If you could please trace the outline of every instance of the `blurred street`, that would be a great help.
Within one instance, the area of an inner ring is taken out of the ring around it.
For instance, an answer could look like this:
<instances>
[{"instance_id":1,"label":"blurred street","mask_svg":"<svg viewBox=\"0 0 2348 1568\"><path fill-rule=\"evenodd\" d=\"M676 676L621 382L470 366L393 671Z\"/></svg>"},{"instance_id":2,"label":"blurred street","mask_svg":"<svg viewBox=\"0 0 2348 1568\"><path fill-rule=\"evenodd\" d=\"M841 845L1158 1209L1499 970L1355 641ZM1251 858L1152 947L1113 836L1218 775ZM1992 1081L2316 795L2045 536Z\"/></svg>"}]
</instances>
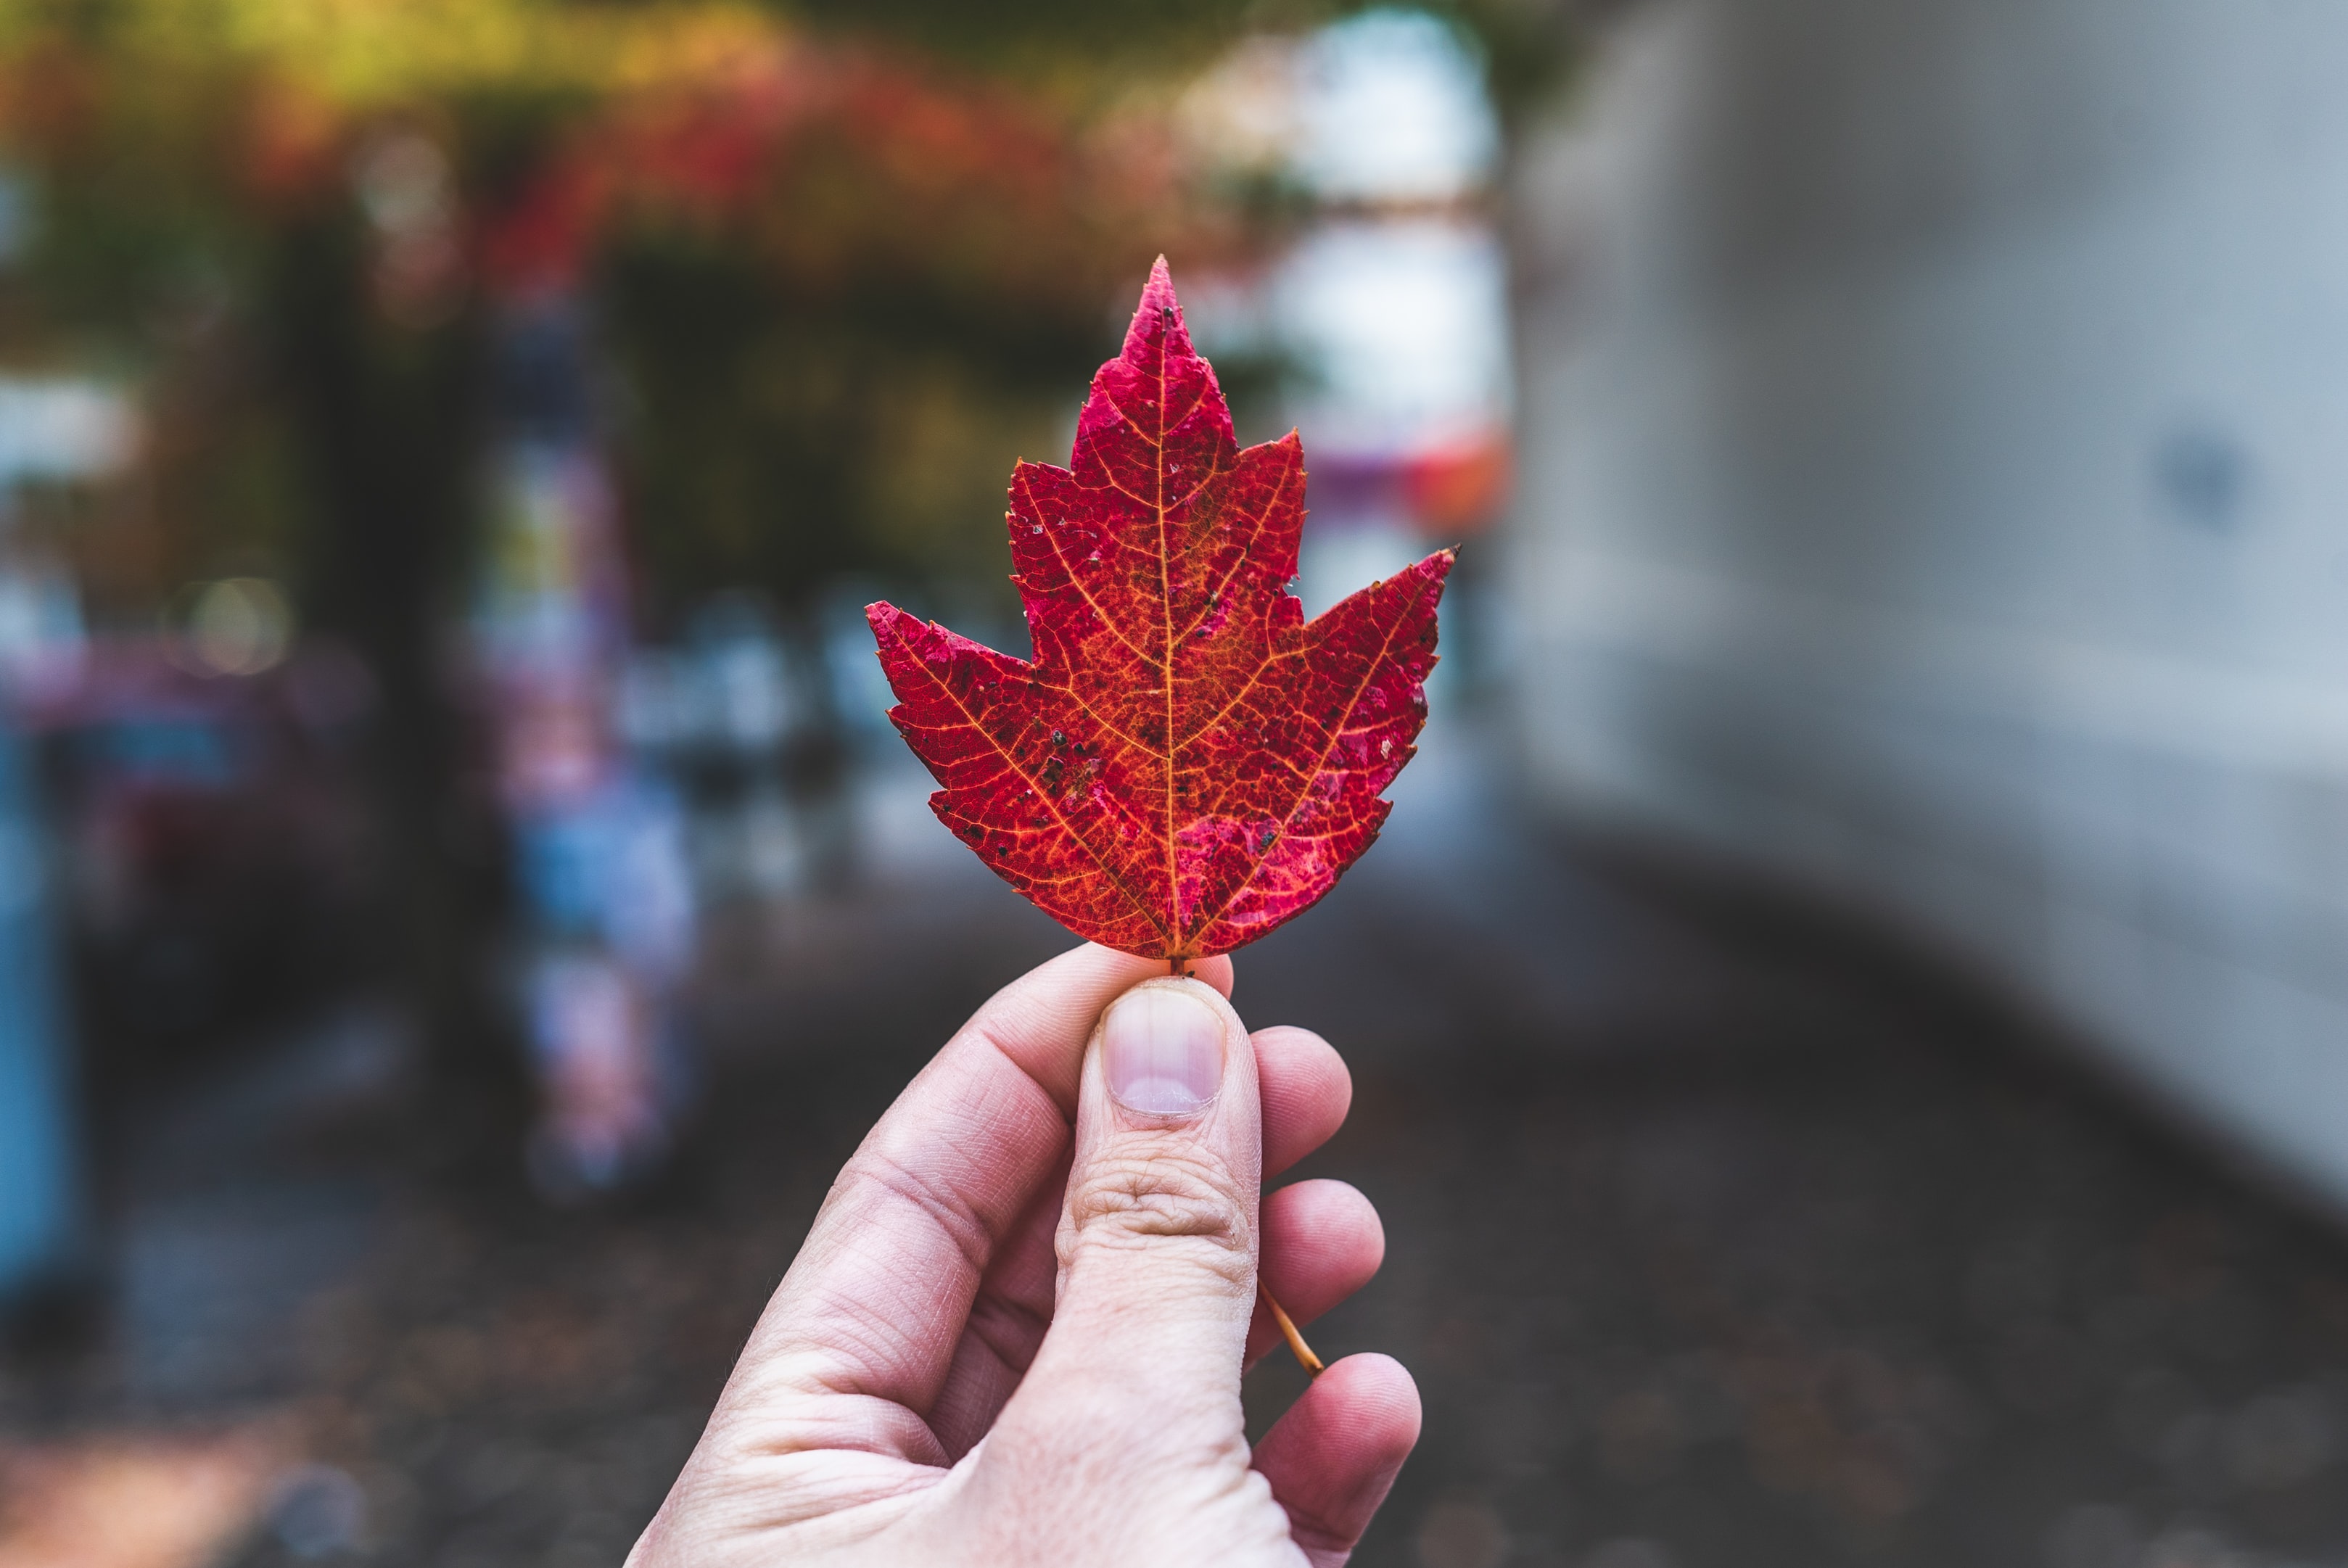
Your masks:
<instances>
[{"instance_id":1,"label":"blurred street","mask_svg":"<svg viewBox=\"0 0 2348 1568\"><path fill-rule=\"evenodd\" d=\"M1838 1563L2116 1567L2348 1562L2348 1248L2061 1071L2024 1029L1958 984L1773 904L1536 834L1488 789L1483 735L1458 721L1431 731L1384 841L1319 913L1241 956L1237 1001L1251 1023L1309 1023L1345 1050L1357 1080L1351 1123L1299 1173L1348 1178L1379 1202L1389 1236L1384 1275L1313 1332L1324 1355L1382 1348L1411 1365L1427 1396L1427 1435L1358 1562L1430 1568L1769 1568ZM657 1189L608 1210L550 1211L518 1179L436 1162L431 1131L402 1124L398 1030L362 1015L288 1041L208 1094L151 1108L117 1203L115 1333L75 1355L12 1362L0 1389L0 1429L49 1454L104 1451L109 1434L186 1435L199 1452L253 1451L241 1563L607 1564L618 1562L685 1456L737 1347L846 1153L920 1061L987 991L1066 941L929 823L920 774L890 758L860 798L873 875L856 893L800 901L715 935L693 993L713 1076L685 1159ZM1275 1358L1250 1383L1259 1425L1294 1395L1303 1374Z\"/></svg>"},{"instance_id":2,"label":"blurred street","mask_svg":"<svg viewBox=\"0 0 2348 1568\"><path fill-rule=\"evenodd\" d=\"M614 1568L660 1502L842 1161L912 1073L984 997L1072 941L935 821L866 616L875 600L1054 670L1032 536L1004 513L1014 463L1098 458L1085 389L1131 320L1191 334L1241 444L1296 438L1309 478L1295 559L1219 582L1285 579L1308 616L1455 546L1424 734L1383 839L1320 907L1236 955L1241 1014L1321 1030L1353 1064L1352 1121L1295 1174L1352 1181L1385 1216L1385 1272L1309 1332L1321 1353L1391 1352L1420 1380L1426 1430L1356 1561L1400 1568L2348 1568L2348 11L2203 0L1283 0L1131 6L932 0L0 2L0 1568ZM1168 866L1329 852L1308 819L1172 787L1247 739L1229 706L1189 733L1172 614L1123 689L1169 705L1134 728L1168 781ZM1155 530L1231 526L1233 489L1162 445ZM1254 744L1325 726L1316 790L1373 745L1302 697ZM1258 1434L1305 1385L1280 1356L1248 1378ZM1412 674L1353 689L1396 740L1419 695ZM1116 771L1082 773L1101 809L1155 796ZM1173 605L1164 557L1122 597ZM1423 619L1378 659L1423 658Z\"/></svg>"}]
</instances>

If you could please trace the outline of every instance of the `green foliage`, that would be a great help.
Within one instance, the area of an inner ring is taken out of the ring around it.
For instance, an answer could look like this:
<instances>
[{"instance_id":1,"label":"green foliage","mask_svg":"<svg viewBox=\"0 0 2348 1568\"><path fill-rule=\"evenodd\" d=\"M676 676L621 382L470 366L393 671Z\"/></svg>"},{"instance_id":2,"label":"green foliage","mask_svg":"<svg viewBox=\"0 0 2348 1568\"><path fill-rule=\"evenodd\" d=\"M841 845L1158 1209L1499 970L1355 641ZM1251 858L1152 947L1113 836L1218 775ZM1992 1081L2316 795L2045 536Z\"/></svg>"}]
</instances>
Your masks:
<instances>
[{"instance_id":1,"label":"green foliage","mask_svg":"<svg viewBox=\"0 0 2348 1568\"><path fill-rule=\"evenodd\" d=\"M880 38L1014 76L1066 82L1088 78L1096 90L1138 77L1177 75L1208 62L1265 8L1246 0L1012 0L1004 4L974 5L950 0L797 0L786 12L834 36ZM1303 17L1323 9L1309 1L1285 8Z\"/></svg>"},{"instance_id":2,"label":"green foliage","mask_svg":"<svg viewBox=\"0 0 2348 1568\"><path fill-rule=\"evenodd\" d=\"M1148 118L1247 29L1300 29L1358 7L1349 0L806 0L765 10L716 0L0 0L0 159L25 173L38 217L31 247L0 271L0 364L95 367L147 384L161 444L134 523L164 537L115 556L149 565L121 579L130 599L255 552L299 555L324 524L304 481L331 457L307 449L284 357L292 322L314 333L324 308L353 312L345 371L396 402L404 363L480 316L403 322L369 301L374 254L352 175L369 138L403 127L444 148L476 237L567 159L632 179L623 130L767 59L817 99L755 150L759 169L714 213L631 188L609 200L587 275L619 395L612 399L632 535L660 603L746 579L795 600L842 570L1000 582L992 559L1006 456L1053 451L1071 417L1065 389L1097 358L1113 329L1109 308L1163 248L1195 267L1295 220L1293 190L1183 179ZM1505 108L1533 101L1569 58L1562 0L1444 0L1437 7L1478 40Z\"/></svg>"},{"instance_id":3,"label":"green foliage","mask_svg":"<svg viewBox=\"0 0 2348 1568\"><path fill-rule=\"evenodd\" d=\"M726 251L669 238L627 243L608 260L599 291L605 346L623 376L618 442L644 562L664 599L681 603L717 587L754 582L789 602L841 571L878 571L901 578L998 579L1003 457L1005 448L1044 450L1059 434L1068 365L1084 366L1103 329L1096 313L1076 309L1042 321L1016 344L1000 315L973 307L946 289L860 282L815 294L777 287L771 273Z\"/></svg>"},{"instance_id":4,"label":"green foliage","mask_svg":"<svg viewBox=\"0 0 2348 1568\"><path fill-rule=\"evenodd\" d=\"M961 0L791 0L785 12L819 29L846 36L880 36L1025 82L1055 87L1078 102L1098 102L1142 80L1175 78L1203 67L1249 31L1295 33L1392 0L1010 0L982 5ZM1494 97L1505 121L1516 121L1564 83L1575 58L1585 6L1573 0L1424 0L1417 7L1447 18L1475 43L1486 61Z\"/></svg>"}]
</instances>

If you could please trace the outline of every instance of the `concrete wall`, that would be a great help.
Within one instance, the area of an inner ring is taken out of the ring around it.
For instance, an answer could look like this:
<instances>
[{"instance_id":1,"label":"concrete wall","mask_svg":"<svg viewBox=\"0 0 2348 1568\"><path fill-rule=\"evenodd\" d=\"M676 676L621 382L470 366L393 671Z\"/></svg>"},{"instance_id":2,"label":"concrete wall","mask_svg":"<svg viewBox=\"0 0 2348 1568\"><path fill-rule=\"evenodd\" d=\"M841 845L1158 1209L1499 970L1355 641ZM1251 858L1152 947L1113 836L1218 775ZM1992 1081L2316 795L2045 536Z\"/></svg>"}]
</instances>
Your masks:
<instances>
[{"instance_id":1,"label":"concrete wall","mask_svg":"<svg viewBox=\"0 0 2348 1568\"><path fill-rule=\"evenodd\" d=\"M1658 0L1624 22L1585 94L1522 161L1519 272L1524 467L1511 580L1532 769L1557 799L1716 846L1899 917L2009 978L2159 1091L2348 1205L2348 6L2307 0Z\"/></svg>"}]
</instances>

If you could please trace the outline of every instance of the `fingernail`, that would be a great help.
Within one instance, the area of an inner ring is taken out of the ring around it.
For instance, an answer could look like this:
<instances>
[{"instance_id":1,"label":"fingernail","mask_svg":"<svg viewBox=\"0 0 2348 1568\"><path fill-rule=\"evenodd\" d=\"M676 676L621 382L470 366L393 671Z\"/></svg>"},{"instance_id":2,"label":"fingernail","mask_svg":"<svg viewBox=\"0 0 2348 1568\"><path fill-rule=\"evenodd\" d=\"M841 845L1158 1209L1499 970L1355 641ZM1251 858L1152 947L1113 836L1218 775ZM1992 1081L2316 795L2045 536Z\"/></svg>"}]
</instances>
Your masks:
<instances>
[{"instance_id":1,"label":"fingernail","mask_svg":"<svg viewBox=\"0 0 2348 1568\"><path fill-rule=\"evenodd\" d=\"M1181 1116L1196 1112L1217 1095L1223 1070L1224 1035L1221 1017L1199 999L1173 987L1152 986L1131 991L1113 1003L1103 1022L1103 1068L1111 1096L1128 1111L1153 1116Z\"/></svg>"}]
</instances>

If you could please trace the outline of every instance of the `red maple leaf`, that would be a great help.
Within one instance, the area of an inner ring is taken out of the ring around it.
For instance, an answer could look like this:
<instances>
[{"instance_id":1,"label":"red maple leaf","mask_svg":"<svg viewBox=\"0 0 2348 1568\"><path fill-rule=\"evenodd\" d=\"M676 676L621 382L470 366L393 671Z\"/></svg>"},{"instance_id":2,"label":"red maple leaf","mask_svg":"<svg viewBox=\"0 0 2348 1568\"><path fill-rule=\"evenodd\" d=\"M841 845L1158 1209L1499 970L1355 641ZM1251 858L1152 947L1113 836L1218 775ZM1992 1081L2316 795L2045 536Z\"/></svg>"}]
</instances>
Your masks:
<instances>
[{"instance_id":1,"label":"red maple leaf","mask_svg":"<svg viewBox=\"0 0 2348 1568\"><path fill-rule=\"evenodd\" d=\"M1409 758L1426 712L1422 683L1436 661L1437 608L1454 555L1447 549L1354 595L1309 623L1286 586L1296 573L1305 480L1297 436L1240 450L1212 368L1192 348L1163 259L1154 268L1119 356L1099 369L1076 429L1071 469L1019 462L1010 489L1010 543L1035 653L1032 663L1003 654L881 602L867 610L898 705L890 717L941 784L932 810L1006 881L1080 937L1129 952L1179 962L1229 950L1262 937L1316 902L1373 841L1390 807L1379 795Z\"/></svg>"}]
</instances>

